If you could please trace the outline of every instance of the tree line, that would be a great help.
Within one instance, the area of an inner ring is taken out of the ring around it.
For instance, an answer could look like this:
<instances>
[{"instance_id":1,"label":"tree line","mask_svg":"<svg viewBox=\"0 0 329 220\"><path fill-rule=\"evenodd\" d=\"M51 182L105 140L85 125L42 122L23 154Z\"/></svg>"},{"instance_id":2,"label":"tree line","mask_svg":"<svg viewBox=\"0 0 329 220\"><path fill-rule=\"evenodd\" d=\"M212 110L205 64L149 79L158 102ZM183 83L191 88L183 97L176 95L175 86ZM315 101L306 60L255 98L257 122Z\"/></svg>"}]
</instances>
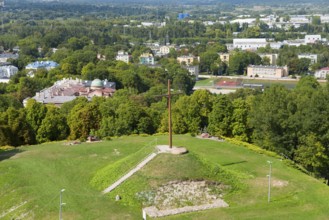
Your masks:
<instances>
[{"instance_id":1,"label":"tree line","mask_svg":"<svg viewBox=\"0 0 329 220\"><path fill-rule=\"evenodd\" d=\"M300 80L295 89L289 90L281 85L272 85L263 92L259 90L243 89L228 95L218 95L212 94L205 90L199 90L190 95L182 94L174 97L172 109L172 123L173 132L177 134L190 133L194 135L204 132L221 137L231 137L243 141L255 144L265 149L277 152L299 163L317 176L329 180L329 104L329 85L321 86L313 77L307 76ZM60 108L49 105L44 105L30 99L26 108L10 107L0 114L0 145L13 145L32 144L67 139L86 139L88 135L96 135L102 138L134 134L151 134L168 132L168 123L167 100L159 94L164 94L166 89L165 85L155 86L145 92L139 93L129 88L118 90L112 98L104 98L96 97L90 102L81 97L65 104Z\"/></svg>"}]
</instances>

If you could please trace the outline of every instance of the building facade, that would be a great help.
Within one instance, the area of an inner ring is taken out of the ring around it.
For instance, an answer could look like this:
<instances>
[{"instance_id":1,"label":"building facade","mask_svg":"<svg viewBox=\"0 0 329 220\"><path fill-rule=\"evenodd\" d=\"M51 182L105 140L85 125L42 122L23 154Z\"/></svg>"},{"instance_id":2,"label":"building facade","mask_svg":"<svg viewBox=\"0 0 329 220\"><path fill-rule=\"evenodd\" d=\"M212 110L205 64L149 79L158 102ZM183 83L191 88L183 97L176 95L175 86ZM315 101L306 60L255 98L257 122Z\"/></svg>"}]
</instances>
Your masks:
<instances>
[{"instance_id":1,"label":"building facade","mask_svg":"<svg viewBox=\"0 0 329 220\"><path fill-rule=\"evenodd\" d=\"M8 66L0 66L0 82L4 83L8 83L11 77L17 73L18 72L18 68L14 66L10 65Z\"/></svg>"},{"instance_id":2,"label":"building facade","mask_svg":"<svg viewBox=\"0 0 329 220\"><path fill-rule=\"evenodd\" d=\"M200 58L198 57L193 56L189 55L190 56L181 56L177 57L177 61L179 64L188 65L188 66L191 65L195 64L196 62L200 62Z\"/></svg>"},{"instance_id":3,"label":"building facade","mask_svg":"<svg viewBox=\"0 0 329 220\"><path fill-rule=\"evenodd\" d=\"M130 63L131 61L131 57L128 53L121 50L119 51L118 52L116 58L117 61L122 61L126 63Z\"/></svg>"},{"instance_id":4,"label":"building facade","mask_svg":"<svg viewBox=\"0 0 329 220\"><path fill-rule=\"evenodd\" d=\"M37 61L29 64L24 68L32 70L43 69L49 70L55 68L59 66L59 64L53 61Z\"/></svg>"},{"instance_id":5,"label":"building facade","mask_svg":"<svg viewBox=\"0 0 329 220\"><path fill-rule=\"evenodd\" d=\"M19 55L18 54L10 53L3 53L1 54L0 55L0 63L4 63L8 62L9 59L18 59L19 57Z\"/></svg>"},{"instance_id":6,"label":"building facade","mask_svg":"<svg viewBox=\"0 0 329 220\"><path fill-rule=\"evenodd\" d=\"M316 54L300 54L299 56L298 54L298 59L307 58L305 59L310 59L312 65L313 64L317 63L317 61L318 55Z\"/></svg>"},{"instance_id":7,"label":"building facade","mask_svg":"<svg viewBox=\"0 0 329 220\"><path fill-rule=\"evenodd\" d=\"M233 45L234 49L249 50L257 50L257 49L262 47L266 47L268 43L267 42L265 38L244 38L240 39L233 39Z\"/></svg>"},{"instance_id":8,"label":"building facade","mask_svg":"<svg viewBox=\"0 0 329 220\"><path fill-rule=\"evenodd\" d=\"M271 66L253 65L249 65L247 69L247 76L252 77L271 78L280 78L288 76L289 72L288 71L288 67L286 66L282 67L278 66Z\"/></svg>"},{"instance_id":9,"label":"building facade","mask_svg":"<svg viewBox=\"0 0 329 220\"><path fill-rule=\"evenodd\" d=\"M139 59L140 63L140 64L147 65L153 65L155 64L154 57L151 53L143 53L140 57Z\"/></svg>"},{"instance_id":10,"label":"building facade","mask_svg":"<svg viewBox=\"0 0 329 220\"><path fill-rule=\"evenodd\" d=\"M305 44L313 44L317 42L321 42L322 40L321 35L306 35L305 38Z\"/></svg>"},{"instance_id":11,"label":"building facade","mask_svg":"<svg viewBox=\"0 0 329 220\"><path fill-rule=\"evenodd\" d=\"M229 63L230 54L228 53L219 53L220 60L228 65Z\"/></svg>"},{"instance_id":12,"label":"building facade","mask_svg":"<svg viewBox=\"0 0 329 220\"><path fill-rule=\"evenodd\" d=\"M87 80L75 79L65 79L58 81L52 86L48 88L44 89L39 92L32 98L41 103L46 104L53 104L60 107L63 103L71 101L78 97L86 97L89 101L93 96L102 97L110 97L116 92L115 88L116 84L114 82L110 82L106 80L102 80L96 79L92 81ZM25 106L29 98L28 98L23 101L24 106Z\"/></svg>"},{"instance_id":13,"label":"building facade","mask_svg":"<svg viewBox=\"0 0 329 220\"><path fill-rule=\"evenodd\" d=\"M197 65L193 65L195 66L183 66L183 68L187 69L189 71L190 75L196 76L195 77L195 79L198 80L199 70L199 66Z\"/></svg>"},{"instance_id":14,"label":"building facade","mask_svg":"<svg viewBox=\"0 0 329 220\"><path fill-rule=\"evenodd\" d=\"M319 79L326 79L329 74L329 67L324 67L326 68L323 68L315 72L314 76Z\"/></svg>"}]
</instances>

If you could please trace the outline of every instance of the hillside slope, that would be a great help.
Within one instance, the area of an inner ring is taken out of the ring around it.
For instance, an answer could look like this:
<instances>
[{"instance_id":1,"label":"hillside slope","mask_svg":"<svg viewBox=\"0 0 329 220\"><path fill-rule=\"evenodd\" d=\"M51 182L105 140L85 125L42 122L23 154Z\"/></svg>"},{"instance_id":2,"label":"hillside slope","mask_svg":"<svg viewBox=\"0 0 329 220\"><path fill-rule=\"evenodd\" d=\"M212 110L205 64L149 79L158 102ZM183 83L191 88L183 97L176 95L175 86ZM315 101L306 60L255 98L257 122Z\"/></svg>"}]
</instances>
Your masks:
<instances>
[{"instance_id":1,"label":"hillside slope","mask_svg":"<svg viewBox=\"0 0 329 220\"><path fill-rule=\"evenodd\" d=\"M123 200L118 202L114 201L112 196L102 195L100 190L93 187L90 182L97 172L110 164L125 158L141 149L151 149L156 143L164 145L167 141L167 136L159 136L155 137L125 137L98 143L67 146L62 143L53 143L34 146L22 147L20 152L11 155L0 153L0 219L11 219L15 218L30 219L58 219L59 191L64 188L63 200L66 204L63 209L63 219L137 219L141 217L140 205L125 204L125 193L121 194ZM329 193L329 187L317 180L289 166L279 159L260 154L243 147L225 142L198 139L186 135L182 136L174 136L174 145L187 147L192 156L186 155L181 159L164 155L157 156L157 158L117 189L122 191L127 187L132 193L134 189L139 190L143 186L161 181L165 182L173 180L179 176L186 177L188 172L192 179L206 178L203 165L196 161L194 155L210 164L221 167L231 173L238 179L237 183L240 187L224 196L224 199L231 207L215 209L197 213L193 213L162 218L166 219L229 219L327 219L329 207L328 201ZM268 182L267 175L269 171L268 160L272 161L273 168L272 175L271 202L267 203Z\"/></svg>"}]
</instances>

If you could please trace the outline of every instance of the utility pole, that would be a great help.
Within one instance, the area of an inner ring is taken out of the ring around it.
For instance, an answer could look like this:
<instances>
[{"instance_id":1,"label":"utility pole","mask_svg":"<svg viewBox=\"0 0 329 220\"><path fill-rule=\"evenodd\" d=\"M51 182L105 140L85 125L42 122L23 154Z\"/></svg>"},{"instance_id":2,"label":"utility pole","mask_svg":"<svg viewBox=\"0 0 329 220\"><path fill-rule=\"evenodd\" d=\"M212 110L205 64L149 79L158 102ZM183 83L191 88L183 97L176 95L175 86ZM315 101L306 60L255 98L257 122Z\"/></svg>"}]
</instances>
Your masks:
<instances>
[{"instance_id":1,"label":"utility pole","mask_svg":"<svg viewBox=\"0 0 329 220\"><path fill-rule=\"evenodd\" d=\"M62 206L66 204L62 202L62 194L65 190L66 189L61 189L60 192L60 203L59 216L59 220L60 220L64 219L62 217Z\"/></svg>"},{"instance_id":2,"label":"utility pole","mask_svg":"<svg viewBox=\"0 0 329 220\"><path fill-rule=\"evenodd\" d=\"M271 192L271 180L272 166L272 162L271 161L267 161L269 164L270 168L268 178L268 204L270 202Z\"/></svg>"},{"instance_id":3,"label":"utility pole","mask_svg":"<svg viewBox=\"0 0 329 220\"><path fill-rule=\"evenodd\" d=\"M172 127L171 110L171 94L170 79L168 79L168 121L169 137L169 148L172 148Z\"/></svg>"}]
</instances>

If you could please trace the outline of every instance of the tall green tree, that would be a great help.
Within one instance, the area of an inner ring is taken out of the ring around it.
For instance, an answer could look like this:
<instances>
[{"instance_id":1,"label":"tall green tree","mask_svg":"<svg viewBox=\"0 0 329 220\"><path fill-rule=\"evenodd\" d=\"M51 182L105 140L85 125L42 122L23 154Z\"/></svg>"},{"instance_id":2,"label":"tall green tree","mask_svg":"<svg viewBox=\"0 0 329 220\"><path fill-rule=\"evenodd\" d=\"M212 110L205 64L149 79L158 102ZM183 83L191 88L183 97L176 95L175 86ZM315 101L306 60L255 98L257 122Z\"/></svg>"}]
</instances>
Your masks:
<instances>
[{"instance_id":1,"label":"tall green tree","mask_svg":"<svg viewBox=\"0 0 329 220\"><path fill-rule=\"evenodd\" d=\"M66 139L69 134L69 129L65 115L61 112L59 108L49 105L51 106L47 106L47 111L46 115L37 131L37 140L39 143L53 141L61 140Z\"/></svg>"},{"instance_id":2,"label":"tall green tree","mask_svg":"<svg viewBox=\"0 0 329 220\"><path fill-rule=\"evenodd\" d=\"M209 122L208 131L212 134L218 136L231 136L232 134L231 126L232 120L233 106L231 100L225 95L218 95L214 100L214 105L213 103L212 111L209 115Z\"/></svg>"}]
</instances>

